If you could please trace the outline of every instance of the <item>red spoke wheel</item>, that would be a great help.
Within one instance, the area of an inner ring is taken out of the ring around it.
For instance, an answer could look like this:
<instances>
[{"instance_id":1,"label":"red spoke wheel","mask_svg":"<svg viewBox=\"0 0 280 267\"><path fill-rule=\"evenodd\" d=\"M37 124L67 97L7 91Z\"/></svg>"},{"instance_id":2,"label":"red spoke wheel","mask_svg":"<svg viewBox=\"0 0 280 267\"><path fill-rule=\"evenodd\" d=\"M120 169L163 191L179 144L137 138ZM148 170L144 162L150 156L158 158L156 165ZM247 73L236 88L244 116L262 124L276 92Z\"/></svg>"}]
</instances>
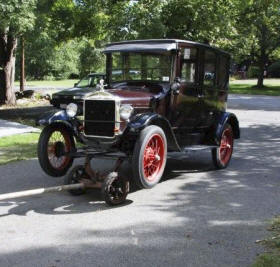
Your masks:
<instances>
[{"instance_id":1,"label":"red spoke wheel","mask_svg":"<svg viewBox=\"0 0 280 267\"><path fill-rule=\"evenodd\" d=\"M39 162L43 170L50 176L57 177L65 175L68 170L72 165L73 159L68 153L75 150L75 145L73 135L68 132L66 127L60 124L55 125L49 125L45 127L40 136L37 150Z\"/></svg>"},{"instance_id":2,"label":"red spoke wheel","mask_svg":"<svg viewBox=\"0 0 280 267\"><path fill-rule=\"evenodd\" d=\"M146 188L150 188L156 185L160 180L163 174L165 167L166 163L167 147L167 143L165 135L163 131L160 127L152 125L147 127L141 132L137 141L134 148L132 160L133 168L133 176L136 183L139 187Z\"/></svg>"},{"instance_id":3,"label":"red spoke wheel","mask_svg":"<svg viewBox=\"0 0 280 267\"><path fill-rule=\"evenodd\" d=\"M219 147L212 150L212 157L214 165L219 169L226 168L230 161L233 151L234 140L232 128L229 124L226 124L223 130Z\"/></svg>"},{"instance_id":4,"label":"red spoke wheel","mask_svg":"<svg viewBox=\"0 0 280 267\"><path fill-rule=\"evenodd\" d=\"M129 182L126 178L122 177L119 176L117 172L111 172L105 179L102 185L102 192L103 198L108 205L111 206L118 205L122 203L126 200L127 195L129 191Z\"/></svg>"}]
</instances>

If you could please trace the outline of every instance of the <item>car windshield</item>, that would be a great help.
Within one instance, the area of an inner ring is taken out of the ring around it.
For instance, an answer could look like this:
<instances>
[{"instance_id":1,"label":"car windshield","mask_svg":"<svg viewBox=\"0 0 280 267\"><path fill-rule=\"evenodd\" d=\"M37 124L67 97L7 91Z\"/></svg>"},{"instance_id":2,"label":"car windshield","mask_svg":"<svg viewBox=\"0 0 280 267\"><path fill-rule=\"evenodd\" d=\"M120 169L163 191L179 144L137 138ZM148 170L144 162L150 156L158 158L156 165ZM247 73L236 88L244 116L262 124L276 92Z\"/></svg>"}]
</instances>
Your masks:
<instances>
[{"instance_id":1,"label":"car windshield","mask_svg":"<svg viewBox=\"0 0 280 267\"><path fill-rule=\"evenodd\" d=\"M87 87L96 87L96 86L103 77L99 75L89 75L85 77L80 80L76 86L76 87L80 88Z\"/></svg>"},{"instance_id":2,"label":"car windshield","mask_svg":"<svg viewBox=\"0 0 280 267\"><path fill-rule=\"evenodd\" d=\"M143 81L147 80L154 81L169 82L170 78L171 70L171 56L166 54L136 53L127 53L114 52L112 55L111 82L130 81L135 81L139 80Z\"/></svg>"}]
</instances>

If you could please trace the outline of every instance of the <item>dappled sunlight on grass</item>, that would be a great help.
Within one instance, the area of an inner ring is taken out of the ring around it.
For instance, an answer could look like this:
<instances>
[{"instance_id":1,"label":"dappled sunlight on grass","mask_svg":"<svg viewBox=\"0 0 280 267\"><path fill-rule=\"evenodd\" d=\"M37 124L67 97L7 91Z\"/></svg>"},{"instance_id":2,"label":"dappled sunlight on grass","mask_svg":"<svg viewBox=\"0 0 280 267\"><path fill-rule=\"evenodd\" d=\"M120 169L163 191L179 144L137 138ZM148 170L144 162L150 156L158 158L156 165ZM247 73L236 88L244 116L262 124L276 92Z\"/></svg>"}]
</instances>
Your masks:
<instances>
[{"instance_id":1,"label":"dappled sunlight on grass","mask_svg":"<svg viewBox=\"0 0 280 267\"><path fill-rule=\"evenodd\" d=\"M13 135L8 137L4 137L0 138L0 165L6 164L10 162L21 160L29 159L37 157L37 144L39 136L39 133L27 133L29 134L25 134Z\"/></svg>"},{"instance_id":2,"label":"dappled sunlight on grass","mask_svg":"<svg viewBox=\"0 0 280 267\"><path fill-rule=\"evenodd\" d=\"M257 82L256 78L251 80L238 80L230 81L230 93L241 94L262 95L279 96L280 94L280 79L265 79L264 82L264 87L262 88L255 88Z\"/></svg>"},{"instance_id":3,"label":"dappled sunlight on grass","mask_svg":"<svg viewBox=\"0 0 280 267\"><path fill-rule=\"evenodd\" d=\"M26 86L30 87L34 87L38 86L42 87L46 86L47 87L55 86L62 87L72 87L75 85L73 84L79 81L75 79L69 79L67 80L58 80L48 81L44 80L38 81L28 81L26 82ZM15 84L17 86L19 86L19 81L16 81Z\"/></svg>"}]
</instances>

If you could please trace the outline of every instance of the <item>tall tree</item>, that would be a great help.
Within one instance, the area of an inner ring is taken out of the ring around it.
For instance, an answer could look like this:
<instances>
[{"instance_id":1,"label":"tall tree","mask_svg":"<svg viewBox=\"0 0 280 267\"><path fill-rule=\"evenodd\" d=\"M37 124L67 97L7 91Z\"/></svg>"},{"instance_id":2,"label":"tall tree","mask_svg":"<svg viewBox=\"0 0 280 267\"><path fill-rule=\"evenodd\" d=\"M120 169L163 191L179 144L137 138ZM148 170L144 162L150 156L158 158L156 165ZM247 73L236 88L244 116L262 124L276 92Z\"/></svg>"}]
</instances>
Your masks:
<instances>
[{"instance_id":1,"label":"tall tree","mask_svg":"<svg viewBox=\"0 0 280 267\"><path fill-rule=\"evenodd\" d=\"M136 1L126 0L124 1L117 1L109 6L110 8L109 12L110 16L110 19L107 25L107 31L111 40L114 41L137 39L159 38L163 38L165 35L165 28L161 20L161 12L164 5L166 1L158 0L146 0Z\"/></svg>"},{"instance_id":2,"label":"tall tree","mask_svg":"<svg viewBox=\"0 0 280 267\"><path fill-rule=\"evenodd\" d=\"M161 17L166 29L166 37L171 38L179 38L202 42L210 44L216 44L222 40L228 38L232 30L232 14L233 0L171 0L166 2L162 10Z\"/></svg>"},{"instance_id":3,"label":"tall tree","mask_svg":"<svg viewBox=\"0 0 280 267\"><path fill-rule=\"evenodd\" d=\"M30 0L26 1L18 0L5 0L0 2L0 104L7 103L5 104L14 105L16 102L16 100L13 87L14 83L15 63L15 51L17 44L17 38L28 29L32 28L35 19L34 12L36 0Z\"/></svg>"},{"instance_id":4,"label":"tall tree","mask_svg":"<svg viewBox=\"0 0 280 267\"><path fill-rule=\"evenodd\" d=\"M264 73L265 67L270 57L272 57L280 45L280 15L279 0L260 0L256 1L236 0L238 13L236 27L237 25L238 35L244 42L238 42L241 49L249 51L252 59L258 63L259 71L257 87L263 87Z\"/></svg>"}]
</instances>

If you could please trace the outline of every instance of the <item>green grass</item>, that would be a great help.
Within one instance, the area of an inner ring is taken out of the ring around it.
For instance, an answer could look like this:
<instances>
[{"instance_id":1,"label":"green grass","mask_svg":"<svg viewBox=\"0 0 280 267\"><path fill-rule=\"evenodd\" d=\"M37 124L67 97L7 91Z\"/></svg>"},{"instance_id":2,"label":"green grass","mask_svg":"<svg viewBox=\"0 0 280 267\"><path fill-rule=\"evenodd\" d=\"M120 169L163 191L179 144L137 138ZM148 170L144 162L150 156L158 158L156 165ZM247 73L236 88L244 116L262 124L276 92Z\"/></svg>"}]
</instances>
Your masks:
<instances>
[{"instance_id":1,"label":"green grass","mask_svg":"<svg viewBox=\"0 0 280 267\"><path fill-rule=\"evenodd\" d=\"M27 80L26 85L32 87L40 86L45 87L43 86L52 87L50 86L59 87L72 87L75 85L73 84L79 81L75 79L69 79L67 80L60 80L46 81L42 80L40 81L28 81ZM17 81L16 80L15 85L19 86L19 81Z\"/></svg>"},{"instance_id":2,"label":"green grass","mask_svg":"<svg viewBox=\"0 0 280 267\"><path fill-rule=\"evenodd\" d=\"M272 221L271 226L268 230L272 231L272 236L266 239L261 242L269 251L259 256L258 257L256 261L253 265L253 267L279 267L280 265L280 216L279 216Z\"/></svg>"},{"instance_id":3,"label":"green grass","mask_svg":"<svg viewBox=\"0 0 280 267\"><path fill-rule=\"evenodd\" d=\"M37 157L37 145L40 133L29 133L27 134L22 134L14 135L6 137L1 137L0 140L0 165L6 164L10 162L29 159Z\"/></svg>"},{"instance_id":4,"label":"green grass","mask_svg":"<svg viewBox=\"0 0 280 267\"><path fill-rule=\"evenodd\" d=\"M230 81L230 93L237 94L244 94L259 95L280 96L280 79L265 79L264 82L264 87L262 88L255 88L257 81L256 79L252 80L236 80Z\"/></svg>"}]
</instances>

